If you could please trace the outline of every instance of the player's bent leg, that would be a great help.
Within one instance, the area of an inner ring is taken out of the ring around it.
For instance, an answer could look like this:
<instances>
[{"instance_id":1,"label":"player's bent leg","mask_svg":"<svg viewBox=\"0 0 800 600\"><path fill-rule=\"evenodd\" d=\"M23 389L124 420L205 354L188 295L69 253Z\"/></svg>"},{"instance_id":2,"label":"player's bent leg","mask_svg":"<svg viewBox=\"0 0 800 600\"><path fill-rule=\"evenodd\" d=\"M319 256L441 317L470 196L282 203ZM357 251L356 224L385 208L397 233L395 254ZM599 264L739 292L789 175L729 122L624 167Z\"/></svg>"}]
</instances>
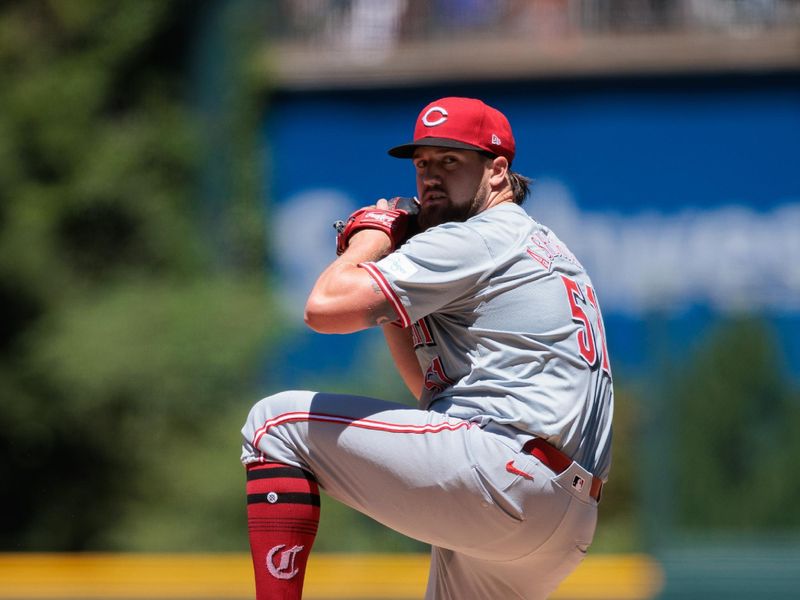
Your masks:
<instances>
[{"instance_id":1,"label":"player's bent leg","mask_svg":"<svg viewBox=\"0 0 800 600\"><path fill-rule=\"evenodd\" d=\"M329 495L401 533L441 548L448 548L469 562L464 582L478 576L477 564L506 565L496 570L503 578L486 577L485 585L517 587L514 577L524 577L519 589L531 591L554 587L571 568L567 559L575 555L576 540L591 541L597 506L572 501L574 495L555 479L551 470L502 436L467 421L370 398L309 392L285 392L262 400L252 410L244 429L244 463L278 462L310 471ZM574 513L580 516L573 526L564 527L564 519ZM429 598L471 597L440 593ZM539 578L533 588L524 572ZM579 532L572 542L559 536ZM476 529L463 524L480 522L482 526ZM447 580L431 577L449 589Z\"/></svg>"},{"instance_id":2,"label":"player's bent leg","mask_svg":"<svg viewBox=\"0 0 800 600\"><path fill-rule=\"evenodd\" d=\"M478 426L463 420L390 402L365 397L307 392L286 392L264 399L255 405L244 428L243 462L275 461L308 469L330 496L407 536L432 544L447 544L477 548L486 543L486 538L463 526L462 516L478 510L477 518L487 519L497 528L516 528L517 520L484 508L483 489L470 461L469 438L480 433Z\"/></svg>"},{"instance_id":3,"label":"player's bent leg","mask_svg":"<svg viewBox=\"0 0 800 600\"><path fill-rule=\"evenodd\" d=\"M284 391L262 399L252 407L242 430L243 442L241 461L245 465L261 462L276 462L302 468L308 469L307 462L302 459L302 443L298 443L303 432L293 435L293 428L302 426L304 416L308 415L310 402L315 393L308 391Z\"/></svg>"},{"instance_id":4,"label":"player's bent leg","mask_svg":"<svg viewBox=\"0 0 800 600\"><path fill-rule=\"evenodd\" d=\"M272 459L257 451L245 440L242 456L247 475L247 503L248 533L253 563L256 588L256 600L299 600L302 596L302 591L307 561L317 532L320 513L319 487L313 474L306 468L301 468L302 463L292 454L283 453L284 461ZM252 422L265 414L256 404L244 429Z\"/></svg>"}]
</instances>

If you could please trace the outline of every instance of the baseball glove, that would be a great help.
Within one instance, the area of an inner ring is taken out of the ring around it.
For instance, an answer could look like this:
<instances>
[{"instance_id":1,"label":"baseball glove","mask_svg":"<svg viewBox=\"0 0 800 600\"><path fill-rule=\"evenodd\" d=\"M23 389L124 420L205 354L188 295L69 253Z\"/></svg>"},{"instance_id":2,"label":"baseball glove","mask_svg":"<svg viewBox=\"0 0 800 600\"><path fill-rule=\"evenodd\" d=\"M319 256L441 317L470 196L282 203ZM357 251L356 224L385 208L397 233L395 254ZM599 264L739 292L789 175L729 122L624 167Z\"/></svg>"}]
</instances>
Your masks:
<instances>
[{"instance_id":1,"label":"baseball glove","mask_svg":"<svg viewBox=\"0 0 800 600\"><path fill-rule=\"evenodd\" d=\"M418 232L416 215L419 211L419 204L416 198L397 197L389 200L389 209L381 209L374 207L360 209L351 214L346 221L335 221L334 226L337 232L337 240L336 249L337 255L343 254L347 247L350 238L358 231L365 229L374 229L382 231L390 237L392 243L391 250L394 250Z\"/></svg>"}]
</instances>

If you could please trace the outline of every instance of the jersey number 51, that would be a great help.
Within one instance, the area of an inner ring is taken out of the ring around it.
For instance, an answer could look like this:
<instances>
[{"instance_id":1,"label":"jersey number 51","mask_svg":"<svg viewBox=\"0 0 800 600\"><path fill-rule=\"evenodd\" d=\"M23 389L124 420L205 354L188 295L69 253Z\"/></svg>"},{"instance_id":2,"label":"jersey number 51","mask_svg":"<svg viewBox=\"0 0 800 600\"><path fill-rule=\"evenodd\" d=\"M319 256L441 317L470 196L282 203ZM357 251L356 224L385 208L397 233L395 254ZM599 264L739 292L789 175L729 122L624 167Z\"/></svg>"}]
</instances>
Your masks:
<instances>
[{"instance_id":1,"label":"jersey number 51","mask_svg":"<svg viewBox=\"0 0 800 600\"><path fill-rule=\"evenodd\" d=\"M605 333L602 317L596 294L591 285L585 284L585 294L578 282L561 274L562 280L565 286L570 307L573 321L581 326L577 336L579 353L592 369L596 368L600 363L604 372L611 376ZM589 304L592 308L596 319L594 327L585 309ZM602 352L602 357L597 355Z\"/></svg>"}]
</instances>

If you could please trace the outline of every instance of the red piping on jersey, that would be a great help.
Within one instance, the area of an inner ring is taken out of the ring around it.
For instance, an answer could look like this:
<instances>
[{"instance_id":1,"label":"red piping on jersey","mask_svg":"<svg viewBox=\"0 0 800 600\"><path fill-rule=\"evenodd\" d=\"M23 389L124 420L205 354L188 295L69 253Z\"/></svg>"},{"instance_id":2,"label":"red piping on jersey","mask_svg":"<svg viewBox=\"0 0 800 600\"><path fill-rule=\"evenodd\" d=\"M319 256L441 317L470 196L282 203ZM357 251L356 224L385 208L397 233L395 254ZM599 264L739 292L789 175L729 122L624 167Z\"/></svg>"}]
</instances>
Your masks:
<instances>
[{"instance_id":1,"label":"red piping on jersey","mask_svg":"<svg viewBox=\"0 0 800 600\"><path fill-rule=\"evenodd\" d=\"M402 302L384 276L374 263L366 262L358 265L366 270L370 274L386 297L393 306L402 323L403 328L408 328L411 324L411 320Z\"/></svg>"},{"instance_id":2,"label":"red piping on jersey","mask_svg":"<svg viewBox=\"0 0 800 600\"><path fill-rule=\"evenodd\" d=\"M266 421L254 434L252 445L257 448L260 441L270 428L288 423L304 421L339 423L354 427L392 433L411 434L418 434L439 433L445 431L455 431L462 428L470 428L475 424L465 421L454 423L445 422L437 424L409 425L390 423L331 414L304 412L293 412L280 415Z\"/></svg>"}]
</instances>

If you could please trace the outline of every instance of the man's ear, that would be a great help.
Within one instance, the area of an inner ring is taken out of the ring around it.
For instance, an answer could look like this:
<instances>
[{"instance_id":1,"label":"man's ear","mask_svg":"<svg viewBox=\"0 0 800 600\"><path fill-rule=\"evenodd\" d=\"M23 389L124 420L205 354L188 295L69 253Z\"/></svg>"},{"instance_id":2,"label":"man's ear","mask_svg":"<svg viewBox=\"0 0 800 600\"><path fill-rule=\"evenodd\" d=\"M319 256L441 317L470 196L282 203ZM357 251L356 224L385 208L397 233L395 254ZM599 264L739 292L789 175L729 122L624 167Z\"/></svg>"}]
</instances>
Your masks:
<instances>
[{"instance_id":1,"label":"man's ear","mask_svg":"<svg viewBox=\"0 0 800 600\"><path fill-rule=\"evenodd\" d=\"M502 156L498 156L493 158L491 164L491 172L489 180L489 184L493 188L501 187L506 183L509 166L508 159Z\"/></svg>"}]
</instances>

